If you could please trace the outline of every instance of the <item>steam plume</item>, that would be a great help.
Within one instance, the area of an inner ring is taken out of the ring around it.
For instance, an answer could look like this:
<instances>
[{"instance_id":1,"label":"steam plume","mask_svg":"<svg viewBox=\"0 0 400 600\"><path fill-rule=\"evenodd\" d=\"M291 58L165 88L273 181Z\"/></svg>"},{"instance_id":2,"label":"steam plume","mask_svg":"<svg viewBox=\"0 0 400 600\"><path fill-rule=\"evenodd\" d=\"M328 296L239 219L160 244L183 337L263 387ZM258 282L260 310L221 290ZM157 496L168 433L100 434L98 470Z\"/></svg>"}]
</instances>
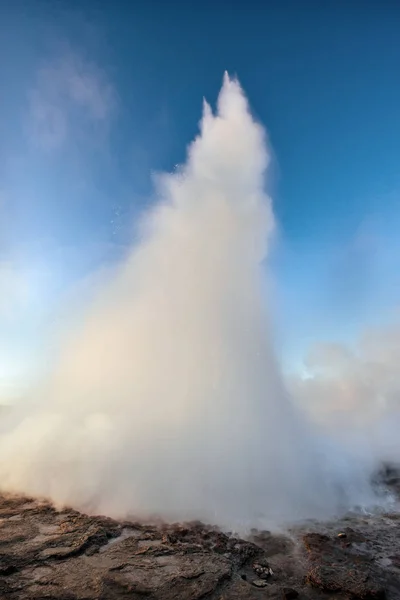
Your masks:
<instances>
[{"instance_id":1,"label":"steam plume","mask_svg":"<svg viewBox=\"0 0 400 600\"><path fill-rule=\"evenodd\" d=\"M58 503L120 517L130 515L148 517L155 514L171 519L198 518L236 528L310 516L323 516L367 498L369 490L363 469L348 467L347 456L321 442L288 397L272 347L263 265L274 223L270 200L263 192L269 155L263 129L253 120L239 83L225 75L215 116L205 102L200 134L189 148L186 163L177 173L160 178L160 202L142 223L141 240L115 272L76 331L66 341L56 368L39 395L24 406L24 414L8 424L0 440L0 479L3 489L49 497Z\"/></svg>"}]
</instances>

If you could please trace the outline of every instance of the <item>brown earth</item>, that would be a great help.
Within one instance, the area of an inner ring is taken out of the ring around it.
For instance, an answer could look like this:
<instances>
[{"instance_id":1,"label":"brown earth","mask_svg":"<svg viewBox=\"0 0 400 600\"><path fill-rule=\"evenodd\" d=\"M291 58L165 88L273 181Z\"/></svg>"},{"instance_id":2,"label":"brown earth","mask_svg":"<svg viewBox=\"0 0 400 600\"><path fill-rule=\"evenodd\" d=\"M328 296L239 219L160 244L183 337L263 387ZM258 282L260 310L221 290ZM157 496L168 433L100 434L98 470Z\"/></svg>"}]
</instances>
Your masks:
<instances>
[{"instance_id":1,"label":"brown earth","mask_svg":"<svg viewBox=\"0 0 400 600\"><path fill-rule=\"evenodd\" d=\"M367 600L400 600L400 514L351 515L331 523L309 523L278 534L254 531L250 542L239 539L198 523L179 525L147 525L131 522L119 522L103 517L88 516L69 509L57 511L50 504L25 498L2 495L0 499L0 599L20 600L91 600L95 599L170 600L208 599L213 600L261 600L265 598L295 599L344 598Z\"/></svg>"}]
</instances>

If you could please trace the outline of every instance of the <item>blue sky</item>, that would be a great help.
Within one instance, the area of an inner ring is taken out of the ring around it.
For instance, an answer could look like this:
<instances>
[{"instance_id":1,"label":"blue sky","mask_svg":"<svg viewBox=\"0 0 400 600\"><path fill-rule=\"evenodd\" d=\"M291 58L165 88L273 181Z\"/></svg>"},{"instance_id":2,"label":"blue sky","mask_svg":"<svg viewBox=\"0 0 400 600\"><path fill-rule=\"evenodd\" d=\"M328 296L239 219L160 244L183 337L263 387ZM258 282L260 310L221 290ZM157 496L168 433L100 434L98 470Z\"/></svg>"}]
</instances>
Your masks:
<instances>
[{"instance_id":1,"label":"blue sky","mask_svg":"<svg viewBox=\"0 0 400 600\"><path fill-rule=\"evenodd\" d=\"M203 96L214 104L225 70L237 74L249 98L254 113L268 130L275 157L269 184L279 225L279 235L272 259L281 350L287 365L296 364L310 344L319 339L350 340L358 331L392 316L398 305L400 286L398 227L400 219L400 41L400 5L394 1L241 1L231 2L94 1L16 0L0 5L0 371L2 386L13 385L34 371L44 346L48 327L60 301L83 278L118 256L131 236L134 220L152 201L152 173L170 169L184 160L186 147L196 133Z\"/></svg>"}]
</instances>

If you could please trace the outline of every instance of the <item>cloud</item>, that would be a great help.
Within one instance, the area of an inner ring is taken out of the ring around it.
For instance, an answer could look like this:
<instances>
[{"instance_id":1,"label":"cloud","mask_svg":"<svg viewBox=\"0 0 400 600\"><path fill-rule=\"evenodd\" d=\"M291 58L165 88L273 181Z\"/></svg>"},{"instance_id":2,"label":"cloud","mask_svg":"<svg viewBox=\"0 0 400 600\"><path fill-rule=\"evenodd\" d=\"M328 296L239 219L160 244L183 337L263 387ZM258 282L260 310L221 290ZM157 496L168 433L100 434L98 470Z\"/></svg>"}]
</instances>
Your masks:
<instances>
[{"instance_id":1,"label":"cloud","mask_svg":"<svg viewBox=\"0 0 400 600\"><path fill-rule=\"evenodd\" d=\"M80 128L82 119L91 130L97 126L106 126L116 107L116 91L101 68L71 52L43 66L37 74L35 85L29 95L29 129L30 137L34 145L49 150L61 147L67 140L80 134Z\"/></svg>"}]
</instances>

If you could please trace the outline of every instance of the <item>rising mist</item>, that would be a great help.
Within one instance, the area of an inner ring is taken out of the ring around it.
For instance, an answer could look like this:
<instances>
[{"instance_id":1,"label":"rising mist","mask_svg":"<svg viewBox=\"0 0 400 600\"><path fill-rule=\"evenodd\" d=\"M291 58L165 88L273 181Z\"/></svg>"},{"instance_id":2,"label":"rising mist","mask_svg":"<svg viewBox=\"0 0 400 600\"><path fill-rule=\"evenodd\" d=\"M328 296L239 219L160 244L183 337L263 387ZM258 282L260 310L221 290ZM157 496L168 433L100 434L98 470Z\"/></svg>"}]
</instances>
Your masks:
<instances>
[{"instance_id":1,"label":"rising mist","mask_svg":"<svg viewBox=\"0 0 400 600\"><path fill-rule=\"evenodd\" d=\"M52 374L38 392L24 403L23 412L6 425L0 439L0 480L3 489L51 498L54 502L112 516L161 517L174 521L195 518L238 529L310 517L324 517L357 504L371 502L367 465L325 439L290 401L274 351L266 279L268 251L275 222L270 199L264 194L266 173L270 157L265 132L253 119L239 83L225 76L215 115L205 103L199 135L189 147L186 162L176 173L159 178L159 203L142 219L140 240L114 272L76 328L63 343L61 355Z\"/></svg>"}]
</instances>

